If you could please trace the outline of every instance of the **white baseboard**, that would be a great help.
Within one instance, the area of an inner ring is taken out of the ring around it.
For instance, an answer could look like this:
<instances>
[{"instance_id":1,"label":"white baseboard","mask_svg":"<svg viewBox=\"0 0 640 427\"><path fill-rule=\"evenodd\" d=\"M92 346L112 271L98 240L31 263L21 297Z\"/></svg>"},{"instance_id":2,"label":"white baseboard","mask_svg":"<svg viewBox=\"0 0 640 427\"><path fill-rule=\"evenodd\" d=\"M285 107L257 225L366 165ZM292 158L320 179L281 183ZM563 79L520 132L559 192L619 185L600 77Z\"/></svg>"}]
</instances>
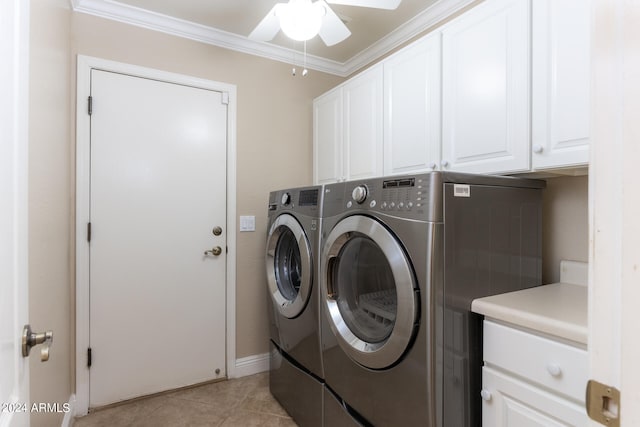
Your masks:
<instances>
[{"instance_id":1,"label":"white baseboard","mask_svg":"<svg viewBox=\"0 0 640 427\"><path fill-rule=\"evenodd\" d=\"M69 407L69 411L65 413L61 426L62 427L72 427L74 423L76 412L76 398L75 394L71 394L68 403Z\"/></svg>"},{"instance_id":2,"label":"white baseboard","mask_svg":"<svg viewBox=\"0 0 640 427\"><path fill-rule=\"evenodd\" d=\"M233 375L234 378L237 378L245 376L252 375L259 373L264 372L269 370L269 353L264 353L262 354L254 355L242 358L236 359L235 368Z\"/></svg>"}]
</instances>

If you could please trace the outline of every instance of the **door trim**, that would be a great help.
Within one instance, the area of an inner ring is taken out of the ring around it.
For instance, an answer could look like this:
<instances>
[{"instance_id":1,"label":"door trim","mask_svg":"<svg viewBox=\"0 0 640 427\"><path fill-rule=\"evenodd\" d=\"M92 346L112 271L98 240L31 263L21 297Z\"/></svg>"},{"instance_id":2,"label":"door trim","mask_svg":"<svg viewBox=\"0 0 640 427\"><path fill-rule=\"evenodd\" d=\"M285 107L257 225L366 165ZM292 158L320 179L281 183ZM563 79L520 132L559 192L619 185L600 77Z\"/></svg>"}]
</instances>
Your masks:
<instances>
[{"instance_id":1,"label":"door trim","mask_svg":"<svg viewBox=\"0 0 640 427\"><path fill-rule=\"evenodd\" d=\"M13 355L0 368L3 380L12 386L7 395L0 396L6 404L21 404L30 401L29 359L20 355L21 333L22 326L29 322L29 136L30 116L29 112L30 52L30 3L18 0L3 2L0 6L0 14L7 17L6 25L0 26L0 50L7 65L0 68L0 88L3 95L0 101L0 127L2 134L0 145L0 169L2 173L0 184L0 202L2 206L0 213L0 232L3 237L0 247L3 257L0 261L0 287L9 288L12 295L8 303L12 305L13 312L9 317L9 322L2 325L1 353L9 352ZM0 426L29 426L29 413L17 411L0 411ZM47 380L50 375L42 374Z\"/></svg>"},{"instance_id":2,"label":"door trim","mask_svg":"<svg viewBox=\"0 0 640 427\"><path fill-rule=\"evenodd\" d=\"M91 82L91 70L96 69L210 90L228 93L227 140L227 243L228 248L226 272L226 368L228 377L233 378L236 374L236 207L236 150L237 98L235 85L152 69L88 56L77 55L76 142L76 217L75 238L76 308L75 325L76 339L75 352L77 411L76 415L86 415L89 407L89 371L87 367L86 352L89 345L89 245L87 241L87 226L90 216L89 208L90 194L90 123L87 119L88 98L90 94Z\"/></svg>"}]
</instances>

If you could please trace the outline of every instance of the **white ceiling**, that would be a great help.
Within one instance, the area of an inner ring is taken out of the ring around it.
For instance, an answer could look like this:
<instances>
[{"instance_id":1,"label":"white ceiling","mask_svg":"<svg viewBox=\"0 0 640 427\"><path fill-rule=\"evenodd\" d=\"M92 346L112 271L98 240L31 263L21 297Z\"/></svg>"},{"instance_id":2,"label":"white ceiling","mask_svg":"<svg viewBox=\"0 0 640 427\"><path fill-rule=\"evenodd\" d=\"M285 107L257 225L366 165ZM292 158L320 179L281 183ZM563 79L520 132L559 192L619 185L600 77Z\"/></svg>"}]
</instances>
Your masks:
<instances>
[{"instance_id":1,"label":"white ceiling","mask_svg":"<svg viewBox=\"0 0 640 427\"><path fill-rule=\"evenodd\" d=\"M185 37L228 48L285 62L301 61L302 42L295 42L280 34L271 42L257 42L247 39L248 35L278 0L71 0L74 10ZM307 67L343 76L350 74L469 4L475 0L402 0L399 7L393 11L331 4L332 9L344 20L352 35L344 41L332 47L326 47L318 37L307 42Z\"/></svg>"}]
</instances>

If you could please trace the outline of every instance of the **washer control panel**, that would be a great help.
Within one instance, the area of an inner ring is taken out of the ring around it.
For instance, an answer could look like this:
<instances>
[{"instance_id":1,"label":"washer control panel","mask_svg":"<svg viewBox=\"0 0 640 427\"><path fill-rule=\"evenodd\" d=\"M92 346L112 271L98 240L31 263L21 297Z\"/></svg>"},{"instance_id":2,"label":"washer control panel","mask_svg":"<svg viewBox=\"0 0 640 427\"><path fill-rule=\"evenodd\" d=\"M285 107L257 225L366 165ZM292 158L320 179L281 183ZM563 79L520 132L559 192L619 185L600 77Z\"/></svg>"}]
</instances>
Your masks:
<instances>
[{"instance_id":1,"label":"washer control panel","mask_svg":"<svg viewBox=\"0 0 640 427\"><path fill-rule=\"evenodd\" d=\"M281 212L286 211L294 211L301 214L315 217L320 215L320 209L322 197L322 186L312 186L306 187L294 188L270 192L269 199L268 212L269 216L277 215Z\"/></svg>"}]
</instances>

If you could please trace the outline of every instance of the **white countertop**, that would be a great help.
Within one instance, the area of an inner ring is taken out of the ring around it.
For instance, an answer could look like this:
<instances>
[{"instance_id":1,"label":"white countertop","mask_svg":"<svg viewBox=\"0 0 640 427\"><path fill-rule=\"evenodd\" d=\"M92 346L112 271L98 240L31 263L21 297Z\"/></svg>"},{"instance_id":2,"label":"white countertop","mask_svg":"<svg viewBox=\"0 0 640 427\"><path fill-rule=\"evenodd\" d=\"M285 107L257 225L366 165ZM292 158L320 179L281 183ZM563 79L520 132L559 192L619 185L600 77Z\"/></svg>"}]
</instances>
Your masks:
<instances>
[{"instance_id":1,"label":"white countertop","mask_svg":"<svg viewBox=\"0 0 640 427\"><path fill-rule=\"evenodd\" d=\"M558 283L477 299L472 302L472 311L490 318L583 344L587 346L588 330L588 289L585 276L584 284L564 283ZM584 269L586 276L586 267L577 266ZM568 266L562 265L563 270Z\"/></svg>"},{"instance_id":2,"label":"white countertop","mask_svg":"<svg viewBox=\"0 0 640 427\"><path fill-rule=\"evenodd\" d=\"M477 299L472 302L472 311L487 317L580 343L586 345L588 333L587 322L587 298L588 294L586 286L566 283L556 283L499 295Z\"/></svg>"}]
</instances>

